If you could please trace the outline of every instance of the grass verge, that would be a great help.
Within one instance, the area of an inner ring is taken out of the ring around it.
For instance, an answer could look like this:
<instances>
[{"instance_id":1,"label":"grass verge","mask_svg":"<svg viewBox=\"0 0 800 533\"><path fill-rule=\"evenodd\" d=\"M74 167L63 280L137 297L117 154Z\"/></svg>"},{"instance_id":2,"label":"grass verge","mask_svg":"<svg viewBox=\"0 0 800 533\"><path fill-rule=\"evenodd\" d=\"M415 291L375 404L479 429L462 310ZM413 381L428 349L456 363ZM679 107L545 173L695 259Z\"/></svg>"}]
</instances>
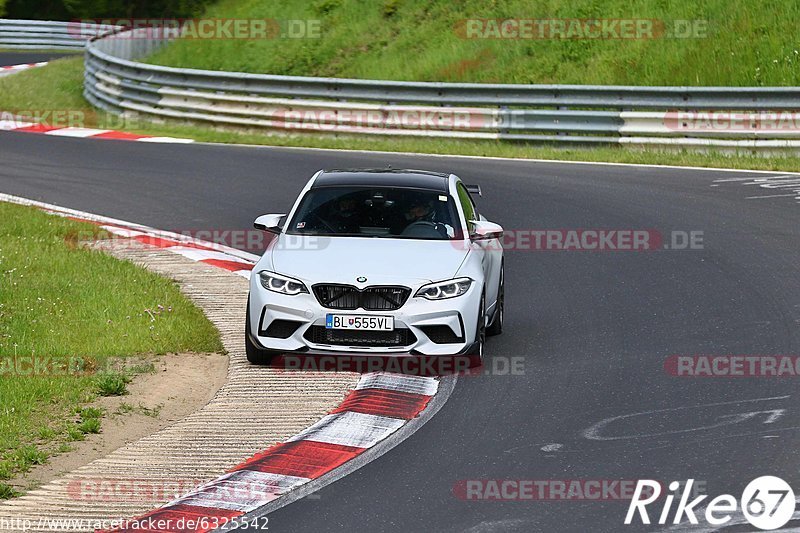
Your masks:
<instances>
[{"instance_id":1,"label":"grass verge","mask_svg":"<svg viewBox=\"0 0 800 533\"><path fill-rule=\"evenodd\" d=\"M203 18L240 19L273 19L280 22L280 35L264 39L180 39L149 59L154 63L181 67L277 74L424 81L470 81L479 82L650 85L722 85L739 86L800 85L799 55L795 25L800 15L800 4L783 0L703 0L637 0L506 0L502 2L433 0L425 1L385 0L366 2L359 0L286 0L279 2L221 0L208 7ZM603 34L606 38L592 38L569 26L576 19L615 21L654 20L653 31L624 37L612 31ZM477 19L521 19L547 21L532 28L531 38L493 38L488 25L467 34L465 21Z\"/></svg>"},{"instance_id":2,"label":"grass verge","mask_svg":"<svg viewBox=\"0 0 800 533\"><path fill-rule=\"evenodd\" d=\"M53 454L69 450L67 443L100 431L102 411L86 406L99 395L125 394L125 387L136 367L125 362L142 359L134 355L193 351L218 352L223 350L217 331L197 307L181 294L176 284L130 263L75 245L78 237L101 236L96 226L46 214L34 208L0 202L0 379L0 481L7 481L46 461ZM15 490L8 484L0 484L0 499L14 496Z\"/></svg>"},{"instance_id":3,"label":"grass verge","mask_svg":"<svg viewBox=\"0 0 800 533\"><path fill-rule=\"evenodd\" d=\"M77 125L122 130L140 134L189 138L205 142L228 143L277 146L443 154L580 161L600 161L622 163L673 165L787 171L800 171L800 157L794 156L731 155L712 152L703 154L687 151L634 149L626 147L564 148L538 144L483 140L466 140L382 137L341 137L317 134L271 134L267 132L245 132L219 129L203 124L192 125L154 122L138 119L124 120L98 112L83 99L83 58L69 58L54 61L46 67L31 70L0 79L0 110L22 112L75 111L84 119Z\"/></svg>"}]
</instances>

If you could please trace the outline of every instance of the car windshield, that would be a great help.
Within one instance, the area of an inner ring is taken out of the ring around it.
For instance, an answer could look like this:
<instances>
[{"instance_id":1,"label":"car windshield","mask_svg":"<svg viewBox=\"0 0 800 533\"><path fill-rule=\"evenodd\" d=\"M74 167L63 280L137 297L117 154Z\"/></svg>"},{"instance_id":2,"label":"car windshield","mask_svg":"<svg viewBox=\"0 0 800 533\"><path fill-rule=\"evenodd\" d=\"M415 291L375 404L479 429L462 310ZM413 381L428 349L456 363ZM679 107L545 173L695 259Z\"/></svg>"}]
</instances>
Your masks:
<instances>
[{"instance_id":1,"label":"car windshield","mask_svg":"<svg viewBox=\"0 0 800 533\"><path fill-rule=\"evenodd\" d=\"M351 236L437 240L453 240L460 231L460 226L452 198L446 193L433 190L371 187L321 187L309 190L302 200L292 220L287 228L287 233L299 235Z\"/></svg>"}]
</instances>

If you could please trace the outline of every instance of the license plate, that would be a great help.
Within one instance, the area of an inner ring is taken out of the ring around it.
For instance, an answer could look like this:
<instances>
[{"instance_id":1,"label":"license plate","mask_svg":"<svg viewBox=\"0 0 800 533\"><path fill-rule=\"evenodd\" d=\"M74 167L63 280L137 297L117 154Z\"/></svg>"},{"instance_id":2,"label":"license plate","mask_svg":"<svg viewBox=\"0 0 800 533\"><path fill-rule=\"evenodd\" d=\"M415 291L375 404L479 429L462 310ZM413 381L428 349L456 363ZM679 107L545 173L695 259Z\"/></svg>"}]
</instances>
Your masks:
<instances>
[{"instance_id":1,"label":"license plate","mask_svg":"<svg viewBox=\"0 0 800 533\"><path fill-rule=\"evenodd\" d=\"M349 315L327 314L326 319L326 329L333 329L359 330L382 331L394 331L394 318L390 316L360 315Z\"/></svg>"}]
</instances>

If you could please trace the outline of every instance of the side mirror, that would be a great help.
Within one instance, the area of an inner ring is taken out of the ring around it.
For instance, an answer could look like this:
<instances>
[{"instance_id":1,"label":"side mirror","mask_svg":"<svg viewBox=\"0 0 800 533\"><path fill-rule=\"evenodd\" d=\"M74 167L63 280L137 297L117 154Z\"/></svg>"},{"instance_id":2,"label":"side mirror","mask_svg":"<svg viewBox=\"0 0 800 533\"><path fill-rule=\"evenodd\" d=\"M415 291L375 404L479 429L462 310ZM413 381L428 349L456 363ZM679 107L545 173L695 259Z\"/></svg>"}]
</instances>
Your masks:
<instances>
[{"instance_id":1,"label":"side mirror","mask_svg":"<svg viewBox=\"0 0 800 533\"><path fill-rule=\"evenodd\" d=\"M470 221L473 227L473 231L470 235L470 239L474 241L484 240L499 239L503 237L504 230L500 225L487 221L478 220L476 221Z\"/></svg>"},{"instance_id":2,"label":"side mirror","mask_svg":"<svg viewBox=\"0 0 800 533\"><path fill-rule=\"evenodd\" d=\"M286 215L284 214L266 214L255 219L254 224L254 228L276 234L280 234L282 230L280 225L281 221Z\"/></svg>"}]
</instances>

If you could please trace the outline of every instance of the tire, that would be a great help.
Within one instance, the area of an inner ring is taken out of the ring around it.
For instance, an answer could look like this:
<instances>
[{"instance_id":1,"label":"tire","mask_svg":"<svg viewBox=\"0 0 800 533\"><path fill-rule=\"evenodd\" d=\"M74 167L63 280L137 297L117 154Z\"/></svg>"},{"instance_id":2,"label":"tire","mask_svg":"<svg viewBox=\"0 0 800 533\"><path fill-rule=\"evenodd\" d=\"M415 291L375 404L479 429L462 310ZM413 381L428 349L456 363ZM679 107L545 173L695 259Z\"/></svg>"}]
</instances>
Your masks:
<instances>
[{"instance_id":1,"label":"tire","mask_svg":"<svg viewBox=\"0 0 800 533\"><path fill-rule=\"evenodd\" d=\"M495 336L501 334L503 330L504 312L504 264L501 262L501 268L498 293L497 304L492 323L490 325L487 329L487 336Z\"/></svg>"},{"instance_id":2,"label":"tire","mask_svg":"<svg viewBox=\"0 0 800 533\"><path fill-rule=\"evenodd\" d=\"M250 332L251 332L250 310L249 308L250 300L248 295L245 332L245 348L247 360L252 364L257 365L268 365L272 360L273 354L266 350L257 347L251 340Z\"/></svg>"},{"instance_id":3,"label":"tire","mask_svg":"<svg viewBox=\"0 0 800 533\"><path fill-rule=\"evenodd\" d=\"M485 360L486 327L485 322L485 293L483 293L481 297L478 315L475 343L475 351L474 355L478 357L482 364Z\"/></svg>"}]
</instances>

